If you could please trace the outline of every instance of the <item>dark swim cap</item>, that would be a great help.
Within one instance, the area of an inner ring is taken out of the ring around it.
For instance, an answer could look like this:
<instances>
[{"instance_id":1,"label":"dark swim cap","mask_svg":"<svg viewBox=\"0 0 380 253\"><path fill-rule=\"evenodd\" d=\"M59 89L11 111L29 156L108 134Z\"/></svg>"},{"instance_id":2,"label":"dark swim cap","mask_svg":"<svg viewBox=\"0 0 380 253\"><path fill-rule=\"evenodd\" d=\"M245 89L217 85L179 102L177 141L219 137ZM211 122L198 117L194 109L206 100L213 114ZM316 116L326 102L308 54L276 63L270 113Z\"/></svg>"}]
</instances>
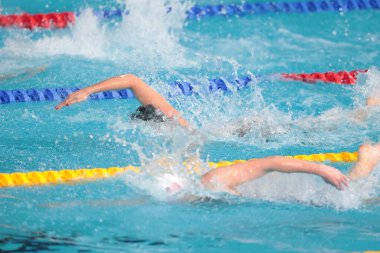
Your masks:
<instances>
[{"instance_id":1,"label":"dark swim cap","mask_svg":"<svg viewBox=\"0 0 380 253\"><path fill-rule=\"evenodd\" d=\"M140 119L138 120L148 121L159 122L163 122L167 121L167 117L161 112L152 105L150 104L147 105L138 107L135 112L131 114L130 118L133 120Z\"/></svg>"}]
</instances>

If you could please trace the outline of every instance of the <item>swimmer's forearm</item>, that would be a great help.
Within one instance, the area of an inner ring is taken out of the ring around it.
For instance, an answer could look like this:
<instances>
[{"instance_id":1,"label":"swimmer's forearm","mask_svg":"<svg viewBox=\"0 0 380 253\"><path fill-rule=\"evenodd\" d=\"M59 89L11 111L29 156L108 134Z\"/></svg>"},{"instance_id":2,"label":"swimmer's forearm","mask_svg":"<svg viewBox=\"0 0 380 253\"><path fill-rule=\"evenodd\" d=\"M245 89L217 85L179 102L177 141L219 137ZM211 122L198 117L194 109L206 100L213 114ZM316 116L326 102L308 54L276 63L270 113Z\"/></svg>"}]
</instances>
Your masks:
<instances>
[{"instance_id":1,"label":"swimmer's forearm","mask_svg":"<svg viewBox=\"0 0 380 253\"><path fill-rule=\"evenodd\" d=\"M325 165L306 161L298 159L286 157L278 156L273 156L275 157L271 157L265 158L263 159L265 164L264 167L268 169L266 170L273 171L277 171L285 173L304 173L313 174L321 176L323 176L324 169Z\"/></svg>"},{"instance_id":2,"label":"swimmer's forearm","mask_svg":"<svg viewBox=\"0 0 380 253\"><path fill-rule=\"evenodd\" d=\"M153 90L140 79L130 74L126 74L108 79L100 82L96 84L86 87L72 93L63 101L55 107L58 110L65 106L69 106L75 103L81 102L86 100L91 94L106 91L112 90L127 89L131 89L141 103L142 99L140 97L144 96L144 92L139 91L145 87L145 90ZM144 102L148 100L144 99ZM142 103L145 105L147 103Z\"/></svg>"}]
</instances>

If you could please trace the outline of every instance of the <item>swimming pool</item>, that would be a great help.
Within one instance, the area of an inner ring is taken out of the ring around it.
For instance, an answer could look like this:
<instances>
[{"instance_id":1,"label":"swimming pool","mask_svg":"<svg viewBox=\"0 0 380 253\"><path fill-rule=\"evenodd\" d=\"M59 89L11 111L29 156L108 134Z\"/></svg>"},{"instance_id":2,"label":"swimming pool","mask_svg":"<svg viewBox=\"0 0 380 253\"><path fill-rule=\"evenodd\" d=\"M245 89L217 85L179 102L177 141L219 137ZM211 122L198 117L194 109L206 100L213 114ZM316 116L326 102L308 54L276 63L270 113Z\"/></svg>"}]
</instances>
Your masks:
<instances>
[{"instance_id":1,"label":"swimming pool","mask_svg":"<svg viewBox=\"0 0 380 253\"><path fill-rule=\"evenodd\" d=\"M50 169L106 167L144 164L142 175L129 174L115 178L83 184L10 188L0 189L0 250L7 252L37 251L84 252L158 252L253 252L257 251L272 252L347 252L379 250L379 209L377 201L364 201L379 196L378 171L369 180L353 184L348 191L338 192L316 177L305 175L284 175L274 174L243 187L244 197L234 197L218 193L211 202L180 203L167 200L154 186L154 176L166 169L156 164L157 159L168 156L179 163L187 156L188 144L194 142L203 161L246 159L276 154L289 155L328 152L353 151L364 141L379 141L378 111L373 109L365 121L352 119L349 112L362 104L366 93L378 85L380 74L375 68L379 65L379 12L371 10L342 13L330 12L310 14L274 14L225 18L219 17L186 20L184 12L193 3L172 1L164 2L139 0L114 3L114 1L37 1L32 5L19 1L2 1L0 9L5 13L40 13L81 10L81 15L70 29L47 31L29 31L13 29L0 29L0 74L12 74L35 68L46 69L42 72L22 74L18 77L0 81L0 90L33 88L86 86L111 76L130 72L140 76L167 97L174 88L168 84L176 80L207 83L208 79L223 77L227 79L253 74L258 79L249 88L194 96L174 96L169 99L197 129L198 135L190 136L181 129L171 126L158 126L130 121L129 115L139 104L134 100L91 101L57 112L52 102L0 104L0 162L1 172L45 171ZM360 75L357 87L349 86L280 81L271 74L365 69L373 67L367 74ZM122 20L99 22L89 9L125 5L131 13ZM234 125L258 119L257 127L242 138L233 134ZM195 192L197 177L178 172L189 180ZM351 164L333 164L345 172ZM221 1L196 1L197 4L217 4ZM173 10L166 14L169 5Z\"/></svg>"}]
</instances>

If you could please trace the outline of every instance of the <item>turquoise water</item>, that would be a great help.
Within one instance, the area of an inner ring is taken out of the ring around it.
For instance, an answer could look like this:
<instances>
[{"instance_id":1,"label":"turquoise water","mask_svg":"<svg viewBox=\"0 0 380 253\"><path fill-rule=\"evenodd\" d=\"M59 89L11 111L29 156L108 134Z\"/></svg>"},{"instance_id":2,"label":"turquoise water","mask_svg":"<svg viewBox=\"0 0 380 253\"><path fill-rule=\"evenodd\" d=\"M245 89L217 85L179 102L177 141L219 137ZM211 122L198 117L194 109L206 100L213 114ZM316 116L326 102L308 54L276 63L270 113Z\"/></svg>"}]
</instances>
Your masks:
<instances>
[{"instance_id":1,"label":"turquoise water","mask_svg":"<svg viewBox=\"0 0 380 253\"><path fill-rule=\"evenodd\" d=\"M380 249L379 243L378 170L368 180L354 183L345 192L338 192L318 178L308 175L287 175L273 174L242 187L243 197L236 197L197 190L197 177L183 173L182 160L197 153L202 161L231 160L282 154L288 155L324 152L355 151L362 142L379 140L379 110L371 109L366 119L358 120L352 117L352 111L363 106L364 96L378 92L380 73L374 68L379 66L379 30L380 12L362 11L342 14L334 13L247 16L238 18L216 17L190 21L184 19L184 11L192 4L188 2L130 1L115 3L111 1L72 2L64 1L36 1L32 4L21 1L2 1L0 8L5 13L83 10L74 27L59 31L23 31L12 29L0 29L0 75L19 74L31 69L42 68L43 72L22 74L18 77L0 81L0 89L86 86L114 75L134 72L167 97L173 88L167 84L175 80L200 81L205 87L209 78L223 77L227 79L248 74L257 76L257 82L246 89L228 94L216 93L187 97L177 96L169 99L198 130L194 136L173 125L155 125L129 121L129 115L139 104L134 100L90 101L56 112L51 102L0 105L0 172L21 172L53 169L105 167L143 164L143 175L127 174L117 178L84 184L0 189L0 251L11 252L33 251L90 252L257 252L350 252ZM372 68L369 73L360 76L358 86L352 87L324 84L308 84L280 81L270 75L278 73L309 72ZM176 201L161 193L154 177L169 169L156 165L163 156L179 164L170 170L188 182L188 191L195 194L212 196L214 200L206 202L184 203ZM125 4L132 12L121 22L98 22L89 10ZM256 121L254 128L244 138L233 135L236 125ZM347 171L351 164L333 164L343 171ZM173 12L166 14L166 6L173 6Z\"/></svg>"}]
</instances>

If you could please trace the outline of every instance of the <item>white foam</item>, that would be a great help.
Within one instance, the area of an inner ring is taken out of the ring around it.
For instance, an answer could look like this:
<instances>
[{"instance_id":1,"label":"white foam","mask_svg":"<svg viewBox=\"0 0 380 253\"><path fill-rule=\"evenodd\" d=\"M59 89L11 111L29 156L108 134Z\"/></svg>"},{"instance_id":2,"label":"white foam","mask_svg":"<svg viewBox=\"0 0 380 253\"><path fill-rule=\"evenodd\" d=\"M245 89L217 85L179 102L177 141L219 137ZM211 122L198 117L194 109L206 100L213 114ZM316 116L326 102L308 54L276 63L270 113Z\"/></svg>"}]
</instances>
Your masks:
<instances>
[{"instance_id":1,"label":"white foam","mask_svg":"<svg viewBox=\"0 0 380 253\"><path fill-rule=\"evenodd\" d=\"M380 72L378 68L372 67L366 73L362 73L358 75L358 79L357 84L355 87L358 93L364 97L364 98L369 97L380 97Z\"/></svg>"},{"instance_id":2,"label":"white foam","mask_svg":"<svg viewBox=\"0 0 380 253\"><path fill-rule=\"evenodd\" d=\"M186 172L182 160L178 160L168 156L169 157L162 157L155 159L150 159L149 163L144 163L141 167L142 174L126 174L125 179L126 184L131 185L135 188L143 192L150 195L159 200L164 201L169 201L180 200L184 195L192 192L195 187L199 187L199 183L197 183L196 179Z\"/></svg>"},{"instance_id":3,"label":"white foam","mask_svg":"<svg viewBox=\"0 0 380 253\"><path fill-rule=\"evenodd\" d=\"M40 57L62 55L79 56L91 59L101 59L124 63L128 62L132 65L151 66L170 66L181 65L185 59L183 55L185 51L178 41L185 21L185 10L190 6L188 2L182 3L175 1L125 0L129 12L117 26L111 26L100 23L98 18L93 13L92 9L81 10L81 14L77 19L75 25L68 30L56 30L52 33L47 33L40 38L34 39L31 33L16 31L12 32L5 40L4 45L0 52L4 56L35 57ZM168 14L168 5L173 7Z\"/></svg>"},{"instance_id":4,"label":"white foam","mask_svg":"<svg viewBox=\"0 0 380 253\"><path fill-rule=\"evenodd\" d=\"M0 52L5 55L13 55L23 57L39 57L59 55L83 56L89 58L100 58L106 55L104 51L105 39L105 32L104 28L99 27L98 19L93 15L91 9L86 9L77 20L75 26L71 29L69 33L56 31L50 35L44 35L42 38L35 40L28 36L24 33L18 32L13 33L5 40L4 45Z\"/></svg>"},{"instance_id":5,"label":"white foam","mask_svg":"<svg viewBox=\"0 0 380 253\"><path fill-rule=\"evenodd\" d=\"M184 49L179 43L179 36L184 24L185 16L185 11L189 5L187 4L181 4L177 1L166 1L165 5L163 1L135 0L126 0L126 7L130 10L128 15L124 17L123 22L115 30L116 35L112 42L113 49L116 57L125 57L125 59L140 63L144 66L151 60L155 63L166 64L172 66L177 64L184 60ZM168 6L173 7L168 14Z\"/></svg>"}]
</instances>

